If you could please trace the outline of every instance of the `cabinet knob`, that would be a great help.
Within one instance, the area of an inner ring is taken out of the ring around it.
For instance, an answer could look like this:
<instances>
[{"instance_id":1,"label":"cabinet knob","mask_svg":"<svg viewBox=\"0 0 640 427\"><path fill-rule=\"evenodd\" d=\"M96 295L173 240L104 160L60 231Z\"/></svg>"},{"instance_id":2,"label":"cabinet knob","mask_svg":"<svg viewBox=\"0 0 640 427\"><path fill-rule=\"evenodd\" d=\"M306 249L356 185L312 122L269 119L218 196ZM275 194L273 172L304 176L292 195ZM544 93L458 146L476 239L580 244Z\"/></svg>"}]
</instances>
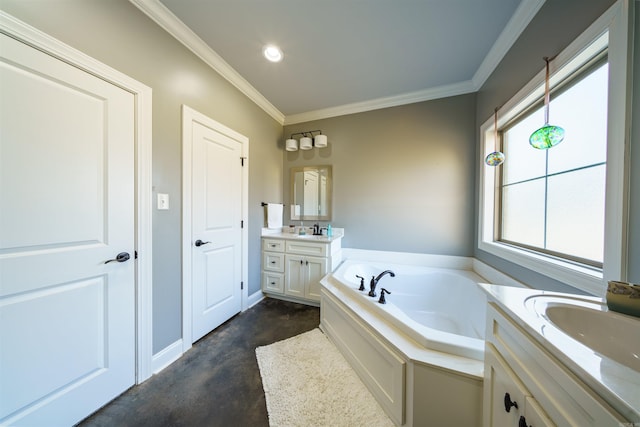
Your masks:
<instances>
[{"instance_id":1,"label":"cabinet knob","mask_svg":"<svg viewBox=\"0 0 640 427\"><path fill-rule=\"evenodd\" d=\"M513 406L514 407L518 410L518 406L517 402L511 400L509 393L507 392L504 397L504 402L505 410L508 414ZM523 418L522 416L521 419Z\"/></svg>"},{"instance_id":2,"label":"cabinet knob","mask_svg":"<svg viewBox=\"0 0 640 427\"><path fill-rule=\"evenodd\" d=\"M526 420L524 416L520 416L518 427L531 427L530 425L528 426Z\"/></svg>"}]
</instances>

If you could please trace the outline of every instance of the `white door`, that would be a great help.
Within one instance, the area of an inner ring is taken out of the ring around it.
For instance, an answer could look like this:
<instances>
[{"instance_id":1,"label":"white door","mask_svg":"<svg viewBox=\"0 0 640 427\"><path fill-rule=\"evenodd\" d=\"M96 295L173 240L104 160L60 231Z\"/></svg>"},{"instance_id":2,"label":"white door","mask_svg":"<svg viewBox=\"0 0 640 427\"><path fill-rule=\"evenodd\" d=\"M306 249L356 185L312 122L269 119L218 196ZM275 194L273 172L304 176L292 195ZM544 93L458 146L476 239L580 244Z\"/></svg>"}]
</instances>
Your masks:
<instances>
[{"instance_id":1,"label":"white door","mask_svg":"<svg viewBox=\"0 0 640 427\"><path fill-rule=\"evenodd\" d=\"M4 35L0 36L0 425L70 425L82 419L135 383L134 176L134 95ZM105 263L120 253L128 253L132 259L126 261Z\"/></svg>"},{"instance_id":2,"label":"white door","mask_svg":"<svg viewBox=\"0 0 640 427\"><path fill-rule=\"evenodd\" d=\"M194 342L236 314L241 311L242 243L241 221L242 217L242 143L211 128L200 122L192 121L192 234L192 342Z\"/></svg>"}]
</instances>

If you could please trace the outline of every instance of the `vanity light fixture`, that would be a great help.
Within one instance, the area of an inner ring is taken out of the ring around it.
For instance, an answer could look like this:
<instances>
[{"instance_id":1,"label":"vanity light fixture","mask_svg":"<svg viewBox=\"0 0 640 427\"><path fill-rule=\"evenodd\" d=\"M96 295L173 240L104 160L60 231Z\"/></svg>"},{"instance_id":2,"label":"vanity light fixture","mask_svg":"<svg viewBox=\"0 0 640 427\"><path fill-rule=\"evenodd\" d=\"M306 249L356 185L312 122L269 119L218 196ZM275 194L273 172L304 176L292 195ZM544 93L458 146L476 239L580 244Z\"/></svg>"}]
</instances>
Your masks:
<instances>
[{"instance_id":1,"label":"vanity light fixture","mask_svg":"<svg viewBox=\"0 0 640 427\"><path fill-rule=\"evenodd\" d=\"M298 149L303 150L309 150L314 147L319 148L325 148L328 144L328 140L326 135L322 134L322 130L314 130L310 131L306 131L291 134L291 137L285 141L285 149L288 151L297 151ZM298 140L294 139L295 134L301 136L298 147ZM317 132L317 136L313 134Z\"/></svg>"},{"instance_id":2,"label":"vanity light fixture","mask_svg":"<svg viewBox=\"0 0 640 427\"><path fill-rule=\"evenodd\" d=\"M263 54L267 60L271 61L272 62L278 62L282 61L283 57L283 53L281 49L274 45L266 45L263 49Z\"/></svg>"}]
</instances>

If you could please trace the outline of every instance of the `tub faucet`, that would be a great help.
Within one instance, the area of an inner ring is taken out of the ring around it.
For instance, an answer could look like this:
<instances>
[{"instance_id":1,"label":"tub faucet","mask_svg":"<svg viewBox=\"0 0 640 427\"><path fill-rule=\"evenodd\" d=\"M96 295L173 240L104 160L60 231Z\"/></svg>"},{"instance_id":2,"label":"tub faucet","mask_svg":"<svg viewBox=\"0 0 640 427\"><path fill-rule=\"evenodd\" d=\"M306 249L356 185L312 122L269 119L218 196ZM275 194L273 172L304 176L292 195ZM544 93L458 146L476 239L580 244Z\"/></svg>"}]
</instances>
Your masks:
<instances>
[{"instance_id":1,"label":"tub faucet","mask_svg":"<svg viewBox=\"0 0 640 427\"><path fill-rule=\"evenodd\" d=\"M376 277L374 279L373 275L370 282L370 292L367 294L371 297L376 297L377 295L375 291L376 286L378 282L384 275L388 274L392 277L395 277L395 273L393 271L389 270L385 270Z\"/></svg>"},{"instance_id":2,"label":"tub faucet","mask_svg":"<svg viewBox=\"0 0 640 427\"><path fill-rule=\"evenodd\" d=\"M386 304L385 293L390 294L392 293L390 292L384 288L381 288L381 293L380 297L378 301L378 303L382 304Z\"/></svg>"}]
</instances>

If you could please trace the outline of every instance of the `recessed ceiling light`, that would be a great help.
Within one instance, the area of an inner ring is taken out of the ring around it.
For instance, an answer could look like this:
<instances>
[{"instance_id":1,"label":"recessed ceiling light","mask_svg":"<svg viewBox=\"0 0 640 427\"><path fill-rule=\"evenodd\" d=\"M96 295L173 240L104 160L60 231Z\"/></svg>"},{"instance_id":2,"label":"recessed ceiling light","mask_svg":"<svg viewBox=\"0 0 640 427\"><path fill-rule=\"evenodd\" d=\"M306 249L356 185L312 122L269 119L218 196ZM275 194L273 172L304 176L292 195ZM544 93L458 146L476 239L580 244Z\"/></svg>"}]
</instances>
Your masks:
<instances>
[{"instance_id":1,"label":"recessed ceiling light","mask_svg":"<svg viewBox=\"0 0 640 427\"><path fill-rule=\"evenodd\" d=\"M263 53L266 59L272 62L280 62L283 58L283 54L281 50L281 49L274 45L268 45L263 48Z\"/></svg>"}]
</instances>

